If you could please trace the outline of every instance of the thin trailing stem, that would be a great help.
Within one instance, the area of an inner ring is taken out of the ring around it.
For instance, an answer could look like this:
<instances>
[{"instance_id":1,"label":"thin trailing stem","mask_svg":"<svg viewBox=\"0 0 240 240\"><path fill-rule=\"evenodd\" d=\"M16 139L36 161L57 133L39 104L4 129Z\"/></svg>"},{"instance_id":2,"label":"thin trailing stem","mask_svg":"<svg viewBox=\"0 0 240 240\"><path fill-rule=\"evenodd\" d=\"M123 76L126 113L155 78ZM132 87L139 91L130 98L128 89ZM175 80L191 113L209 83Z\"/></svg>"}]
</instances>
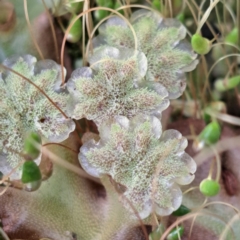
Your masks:
<instances>
[{"instance_id":1,"label":"thin trailing stem","mask_svg":"<svg viewBox=\"0 0 240 240\"><path fill-rule=\"evenodd\" d=\"M46 11L49 22L51 29L53 39L54 43L56 58L56 60L59 64L59 55L58 46L56 34L55 27L54 29L52 18L46 5L45 0L42 0L44 7Z\"/></svg>"},{"instance_id":2,"label":"thin trailing stem","mask_svg":"<svg viewBox=\"0 0 240 240\"><path fill-rule=\"evenodd\" d=\"M120 196L128 203L130 207L133 211L135 215L138 219L144 234L146 240L150 239L148 237L148 235L147 230L144 224L137 211L129 199L127 199L124 195Z\"/></svg>"},{"instance_id":3,"label":"thin trailing stem","mask_svg":"<svg viewBox=\"0 0 240 240\"><path fill-rule=\"evenodd\" d=\"M33 33L32 30L29 18L27 6L27 0L23 0L24 4L24 10L27 23L30 34L30 35L35 46L41 59L42 59L43 61L44 57L42 53L41 50L38 45Z\"/></svg>"},{"instance_id":4,"label":"thin trailing stem","mask_svg":"<svg viewBox=\"0 0 240 240\"><path fill-rule=\"evenodd\" d=\"M111 15L103 19L98 22L91 33L91 36L90 34L86 49L86 56L88 56L89 48L90 48L92 52L91 43L91 42L96 32L100 25L108 19L112 17ZM145 9L151 11L153 11L153 9L149 7L136 4L132 4L134 5L126 5L122 6L117 9L119 11L123 9L123 10L127 9L136 8L140 8ZM128 22L129 26L131 26L129 21L126 19L124 19ZM134 30L132 29L131 29L132 31Z\"/></svg>"},{"instance_id":5,"label":"thin trailing stem","mask_svg":"<svg viewBox=\"0 0 240 240\"><path fill-rule=\"evenodd\" d=\"M238 0L237 3L237 21L238 35L238 46L240 49L240 1Z\"/></svg>"},{"instance_id":6,"label":"thin trailing stem","mask_svg":"<svg viewBox=\"0 0 240 240\"><path fill-rule=\"evenodd\" d=\"M216 150L219 154L227 150L233 149L240 146L240 137L238 136L230 138L229 138L222 140L221 140L214 146ZM206 148L208 149L204 149L194 157L195 160L198 166L202 165L206 160L215 155L214 154L212 150L213 149Z\"/></svg>"},{"instance_id":7,"label":"thin trailing stem","mask_svg":"<svg viewBox=\"0 0 240 240\"><path fill-rule=\"evenodd\" d=\"M8 236L6 234L0 226L0 234L4 239L2 240L10 240Z\"/></svg>"},{"instance_id":8,"label":"thin trailing stem","mask_svg":"<svg viewBox=\"0 0 240 240\"><path fill-rule=\"evenodd\" d=\"M50 145L55 145L60 146L69 150L77 154L78 154L78 151L75 150L63 144L59 143L46 143L41 146L44 147Z\"/></svg>"},{"instance_id":9,"label":"thin trailing stem","mask_svg":"<svg viewBox=\"0 0 240 240\"><path fill-rule=\"evenodd\" d=\"M199 21L198 27L196 33L200 33L200 31L203 25L206 21L210 14L212 10L217 4L220 0L214 0L214 2L211 2L209 7L208 8L205 12L200 22Z\"/></svg>"}]
</instances>

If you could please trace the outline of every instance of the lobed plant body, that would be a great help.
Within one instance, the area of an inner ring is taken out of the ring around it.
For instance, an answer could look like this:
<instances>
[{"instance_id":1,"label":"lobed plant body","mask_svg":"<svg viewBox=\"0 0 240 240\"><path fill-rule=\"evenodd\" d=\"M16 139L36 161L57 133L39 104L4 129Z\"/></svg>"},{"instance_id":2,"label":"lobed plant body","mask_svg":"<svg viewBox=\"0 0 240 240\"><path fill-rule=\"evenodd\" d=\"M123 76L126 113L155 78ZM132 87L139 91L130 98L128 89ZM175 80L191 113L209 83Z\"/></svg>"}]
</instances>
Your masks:
<instances>
[{"instance_id":1,"label":"lobed plant body","mask_svg":"<svg viewBox=\"0 0 240 240\"><path fill-rule=\"evenodd\" d=\"M3 64L29 79L30 83L15 73L6 71L2 73L2 83L5 99L1 104L5 113L7 108L14 111L14 124L8 123L9 115L2 117L1 130L3 134L2 145L5 151L12 146L14 140L15 150L22 153L24 132L35 131L52 142L60 142L66 139L75 126L74 122L60 111L66 111L72 118L79 119L84 117L95 122L99 127L101 142L97 143L97 150L90 149L91 144L87 143L82 146L79 157L82 167L91 175L98 177L102 174L109 174L117 184L123 185L126 189L123 196L127 198L137 210L142 218L146 218L154 209L160 215L168 215L179 207L181 203L181 192L175 183L186 184L191 183L196 167L194 162L188 155L183 152L186 145L186 140L181 138L178 132L166 131L161 138L161 124L159 118L162 111L169 105L168 94L171 88L169 81L164 88L165 78L162 79L162 83L151 81L145 76L151 63L151 54L146 54L130 49L118 49L113 47L106 46L95 49L89 60L91 66L75 70L66 85L68 92L64 86L60 87L60 67L52 61L40 61L35 65L35 59L30 56L8 59ZM137 38L142 39L150 38L148 33L144 31L144 23L150 19L148 13L142 16L143 23L137 28L143 29L143 33ZM9 160L13 166L20 162L18 155L13 155L10 149ZM181 55L190 59L186 63L192 64L192 53L184 50ZM174 49L167 49L165 54L171 52L174 56ZM47 94L51 101L41 92L39 92L38 87ZM104 144L106 136L109 135L108 143ZM173 88L176 86L173 77L172 84ZM150 48L148 51L142 47L146 52L154 52ZM176 59L175 65L182 62ZM162 44L169 45L162 39ZM160 31L163 39L165 33ZM152 45L153 49L161 47ZM167 28L171 30L170 22ZM31 81L38 86L31 85ZM95 166L98 170L93 172ZM173 23L173 29L177 32ZM176 53L181 51L177 48ZM114 120L119 119L115 124ZM151 123L148 118L152 118Z\"/></svg>"},{"instance_id":2,"label":"lobed plant body","mask_svg":"<svg viewBox=\"0 0 240 240\"><path fill-rule=\"evenodd\" d=\"M96 50L89 60L91 67L87 68L81 68L74 71L71 78L67 83L67 88L72 95L73 109L73 117L77 119L84 117L94 121L99 124L107 120L120 115L128 117L132 117L140 113L146 113L160 116L162 111L169 106L168 93L164 87L157 83L151 82L147 84L143 84L142 81L146 73L147 65L147 60L145 54L127 50L121 50L111 47L101 47Z\"/></svg>"},{"instance_id":3,"label":"lobed plant body","mask_svg":"<svg viewBox=\"0 0 240 240\"><path fill-rule=\"evenodd\" d=\"M12 72L6 69L1 73L0 82L1 99L0 104L1 108L0 113L0 129L1 133L0 146L2 151L7 154L7 157L12 167L16 167L22 160L18 153L22 152L26 135L30 132L34 131L39 133L44 138L56 142L61 142L67 138L69 133L73 131L75 127L75 123L60 111L67 111L67 100L69 96L61 87L61 77L60 66L53 61L47 60L37 62L35 57L28 55L20 57L13 57L8 59L3 62L4 66L13 70Z\"/></svg>"},{"instance_id":4,"label":"lobed plant body","mask_svg":"<svg viewBox=\"0 0 240 240\"><path fill-rule=\"evenodd\" d=\"M133 28L136 34L136 43L132 32L125 21L117 17L111 18L99 28L100 35L93 40L93 44L97 46L104 45L121 48L134 49L135 47L146 55L148 63L147 72L145 78L146 81L154 81L160 83L167 89L170 100L179 97L185 89L186 85L184 72L191 71L195 68L198 62L196 59L197 55L192 51L190 44L183 40L186 36L186 29L177 19L164 19L158 14L141 10L136 12L132 15L130 20Z\"/></svg>"},{"instance_id":5,"label":"lobed plant body","mask_svg":"<svg viewBox=\"0 0 240 240\"><path fill-rule=\"evenodd\" d=\"M82 146L79 156L80 162L83 168L90 174L99 178L103 174L109 174L120 188L124 189L122 199L123 203L130 208L126 199L131 202L138 212L141 218L146 218L151 212L155 212L161 216L169 215L174 210L178 209L182 200L182 196L181 191L177 184L183 185L188 184L193 180L196 169L196 165L192 158L184 152L187 142L178 131L172 130L168 130L161 134L161 127L157 118L139 115L129 121L126 117L117 117L115 121L110 125L105 123L100 129L100 134L101 140L98 142L90 141Z\"/></svg>"},{"instance_id":6,"label":"lobed plant body","mask_svg":"<svg viewBox=\"0 0 240 240\"><path fill-rule=\"evenodd\" d=\"M136 31L138 50L134 50L134 38L131 39L131 30L124 26L123 30L118 28L118 24L123 23L116 17L110 20L117 24L116 29L110 24L102 28L101 42L107 41L103 46L97 47L89 58L90 68L76 69L67 85L70 93L74 96L72 101L74 106L74 119L84 117L95 121L99 128L101 141L95 144L93 142L84 144L81 149L79 159L82 166L89 174L99 178L101 174L109 174L117 184L123 185L126 189L122 196L131 202L138 212L141 218L146 218L151 212L155 212L162 216L168 215L179 207L181 203L181 191L174 182L186 185L192 181L196 166L192 158L183 152L187 142L176 132L166 131L158 142L161 135L161 125L160 121L161 113L170 104L168 99L178 96L184 89L183 79L179 80L185 70L194 68L197 62L196 57L187 43L175 47L185 34L184 27L174 21L166 19L161 26L161 19L150 12L137 11L131 18L140 20L133 26ZM151 125L148 119L143 123L141 119L150 118L154 119ZM166 41L168 34L172 32L172 39ZM150 45L146 45L151 39L157 40ZM109 44L115 47L108 46L108 38L113 38ZM153 25L157 26L159 21L159 33ZM161 77L152 79L152 75ZM169 62L164 62L163 59L169 59ZM94 39L95 44L100 39ZM152 68L154 61L156 66Z\"/></svg>"}]
</instances>

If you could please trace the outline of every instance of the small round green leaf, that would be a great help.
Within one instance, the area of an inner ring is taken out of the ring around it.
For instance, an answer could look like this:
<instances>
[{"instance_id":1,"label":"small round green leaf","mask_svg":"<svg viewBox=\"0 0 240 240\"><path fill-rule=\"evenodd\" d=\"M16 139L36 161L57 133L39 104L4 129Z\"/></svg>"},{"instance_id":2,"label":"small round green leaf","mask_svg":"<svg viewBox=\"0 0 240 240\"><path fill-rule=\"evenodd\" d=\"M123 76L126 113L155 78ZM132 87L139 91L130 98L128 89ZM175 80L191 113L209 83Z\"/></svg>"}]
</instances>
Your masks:
<instances>
[{"instance_id":1,"label":"small round green leaf","mask_svg":"<svg viewBox=\"0 0 240 240\"><path fill-rule=\"evenodd\" d=\"M175 17L182 23L184 23L185 19L185 17L184 13L180 13Z\"/></svg>"},{"instance_id":2,"label":"small round green leaf","mask_svg":"<svg viewBox=\"0 0 240 240\"><path fill-rule=\"evenodd\" d=\"M114 9L117 9L122 6L117 0L114 6ZM124 15L124 13L123 9L122 9L118 11L120 14Z\"/></svg>"},{"instance_id":3,"label":"small round green leaf","mask_svg":"<svg viewBox=\"0 0 240 240\"><path fill-rule=\"evenodd\" d=\"M207 124L211 122L212 118L211 117L208 113L209 109L210 111L211 109L209 106L204 109L203 118L205 122L206 124L207 122Z\"/></svg>"},{"instance_id":4,"label":"small round green leaf","mask_svg":"<svg viewBox=\"0 0 240 240\"><path fill-rule=\"evenodd\" d=\"M199 135L198 137L198 141L204 143L204 145L209 145L214 144L219 140L221 133L221 129L219 123L216 121L212 121L214 122L209 123L203 130Z\"/></svg>"},{"instance_id":5,"label":"small round green leaf","mask_svg":"<svg viewBox=\"0 0 240 240\"><path fill-rule=\"evenodd\" d=\"M220 190L220 186L219 183L211 179L205 179L200 183L200 187L199 187L202 194L206 195L204 196L210 196L208 197L214 196L218 194Z\"/></svg>"},{"instance_id":6,"label":"small round green leaf","mask_svg":"<svg viewBox=\"0 0 240 240\"><path fill-rule=\"evenodd\" d=\"M232 77L225 80L223 79L218 79L215 83L215 87L217 91L222 92L232 89L234 89L240 82L240 75L238 75L233 77Z\"/></svg>"},{"instance_id":7,"label":"small round green leaf","mask_svg":"<svg viewBox=\"0 0 240 240\"><path fill-rule=\"evenodd\" d=\"M23 165L21 181L26 184L26 183L30 183L38 181L42 178L40 170L37 164L33 161L26 161Z\"/></svg>"},{"instance_id":8,"label":"small round green leaf","mask_svg":"<svg viewBox=\"0 0 240 240\"><path fill-rule=\"evenodd\" d=\"M204 107L203 116L205 123L209 124L212 120L212 118L210 114L208 113L212 113L210 112L214 111L222 113L226 113L226 104L224 102L220 101L213 101L215 102L211 102L205 109Z\"/></svg>"},{"instance_id":9,"label":"small round green leaf","mask_svg":"<svg viewBox=\"0 0 240 240\"><path fill-rule=\"evenodd\" d=\"M161 224L159 224L159 225L154 231L149 234L149 240L159 240L164 232L164 226Z\"/></svg>"},{"instance_id":10,"label":"small round green leaf","mask_svg":"<svg viewBox=\"0 0 240 240\"><path fill-rule=\"evenodd\" d=\"M67 36L67 40L72 43L75 43L79 41L82 35L82 23L81 19L77 19L76 21L71 28ZM69 23L69 26L76 18L75 14L71 19Z\"/></svg>"},{"instance_id":11,"label":"small round green leaf","mask_svg":"<svg viewBox=\"0 0 240 240\"><path fill-rule=\"evenodd\" d=\"M97 21L99 21L103 19L108 16L111 12L106 10L103 10L99 9L101 10L96 10L94 13L94 15ZM98 3L99 8L100 7L104 7L113 9L114 7L114 5L112 1L109 1L103 2L102 1Z\"/></svg>"},{"instance_id":12,"label":"small round green leaf","mask_svg":"<svg viewBox=\"0 0 240 240\"><path fill-rule=\"evenodd\" d=\"M180 240L179 236L182 237L184 230L185 229L181 226L174 228L169 234L167 237L167 240Z\"/></svg>"},{"instance_id":13,"label":"small round green leaf","mask_svg":"<svg viewBox=\"0 0 240 240\"><path fill-rule=\"evenodd\" d=\"M237 44L238 40L238 29L236 26L225 38L225 42L233 44Z\"/></svg>"},{"instance_id":14,"label":"small round green leaf","mask_svg":"<svg viewBox=\"0 0 240 240\"><path fill-rule=\"evenodd\" d=\"M81 10L82 12L83 7L83 3L85 2L78 2L68 1L70 2L66 4L66 6L69 12L74 13L80 13Z\"/></svg>"},{"instance_id":15,"label":"small round green leaf","mask_svg":"<svg viewBox=\"0 0 240 240\"><path fill-rule=\"evenodd\" d=\"M212 45L210 41L208 39L204 38L200 35L198 34L194 34L191 39L191 44L194 51L199 54L203 54L203 55L208 53L210 50Z\"/></svg>"},{"instance_id":16,"label":"small round green leaf","mask_svg":"<svg viewBox=\"0 0 240 240\"><path fill-rule=\"evenodd\" d=\"M182 216L188 214L190 211L191 213L191 210L185 206L183 205L181 205L177 210L172 213L174 216Z\"/></svg>"},{"instance_id":17,"label":"small round green leaf","mask_svg":"<svg viewBox=\"0 0 240 240\"><path fill-rule=\"evenodd\" d=\"M37 146L41 144L41 137L35 132L31 132L27 137L25 140L24 145L24 153L28 155L32 160L36 159L39 155L40 153L40 148Z\"/></svg>"},{"instance_id":18,"label":"small round green leaf","mask_svg":"<svg viewBox=\"0 0 240 240\"><path fill-rule=\"evenodd\" d=\"M153 0L152 3L152 7L157 10L160 11L161 11L162 7L161 6L161 1L157 0Z\"/></svg>"}]
</instances>

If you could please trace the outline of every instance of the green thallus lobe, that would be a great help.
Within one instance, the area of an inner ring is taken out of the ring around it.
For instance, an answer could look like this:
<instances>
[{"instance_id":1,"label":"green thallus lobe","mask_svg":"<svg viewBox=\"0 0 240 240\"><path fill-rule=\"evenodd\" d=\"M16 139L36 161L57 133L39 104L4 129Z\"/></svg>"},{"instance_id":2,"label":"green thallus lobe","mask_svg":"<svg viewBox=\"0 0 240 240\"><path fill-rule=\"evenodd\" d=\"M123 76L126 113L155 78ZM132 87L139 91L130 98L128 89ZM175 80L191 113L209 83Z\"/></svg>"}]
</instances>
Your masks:
<instances>
[{"instance_id":1,"label":"green thallus lobe","mask_svg":"<svg viewBox=\"0 0 240 240\"><path fill-rule=\"evenodd\" d=\"M74 71L70 79L67 83L67 87L72 96L72 116L77 119L86 118L95 121L99 126L103 122L116 116L120 115L128 117L128 118L133 117L139 113L161 116L161 112L168 107L169 103L167 90L160 84L153 82L144 83L143 79L146 73L147 65L147 60L144 54L137 51L124 49L120 50L116 48L106 46L95 49L93 56L90 57L89 61L91 65L91 68L84 67Z\"/></svg>"},{"instance_id":2,"label":"green thallus lobe","mask_svg":"<svg viewBox=\"0 0 240 240\"><path fill-rule=\"evenodd\" d=\"M29 55L25 55L21 57L14 57L6 59L2 64L8 67L27 78L30 82L13 72L4 70L0 77L0 130L1 134L0 143L0 150L7 155L7 159L13 168L22 160L18 153L24 152L24 139L27 132L35 132L49 141L60 142L67 138L70 132L74 130L75 126L74 122L70 119L65 117L59 110L56 105L63 111L67 111L67 103L69 96L64 89L61 89L61 75L60 66L53 61L49 60L37 61L35 57ZM51 103L42 92L31 83L37 85L52 101ZM28 142L25 144L26 151L30 147ZM32 157L35 158L38 152L35 152Z\"/></svg>"},{"instance_id":3,"label":"green thallus lobe","mask_svg":"<svg viewBox=\"0 0 240 240\"><path fill-rule=\"evenodd\" d=\"M77 119L85 117L97 123L100 133L101 140L97 143L92 140L82 146L79 156L82 167L91 175L99 177L103 174L110 174L116 186L120 186L123 196L122 201L125 207L129 208L128 204L124 199L129 199L142 218L147 217L150 213L155 212L160 215L169 215L181 205L182 195L179 185L189 184L193 180L196 169L196 165L192 158L184 151L188 143L177 130L168 130L162 133L160 119L162 111L168 107L170 99L176 98L181 95L186 86L184 73L193 70L198 62L194 53L188 43L181 41L186 36L186 30L177 20L169 19L163 19L154 13L143 11L137 11L132 15L131 22L137 37L137 49L135 48L134 39L131 31L126 24L118 18L112 18L99 29L100 35L93 40L95 47L93 53L89 58L90 67L86 67L75 70L67 84L67 90L60 86L62 77L60 67L52 61L41 61L36 64L36 59L30 56L7 60L6 65L21 73L44 90L54 103L70 116ZM52 142L59 142L66 139L75 126L72 120L64 117L59 112L41 93L18 76L11 73L4 73L0 90L8 102L0 102L3 109L0 121L1 132L5 138L0 140L1 148L6 139L20 144L16 151L22 151L23 132L35 131ZM22 181L40 180L40 175L34 162L25 162ZM33 177L27 175L29 166L37 173ZM13 129L17 124L20 130L12 137ZM13 119L9 118L7 111L13 111ZM25 96L21 92L27 92L27 99L19 99ZM5 133L6 126L11 126ZM25 115L20 114L24 109ZM11 105L16 107L7 109Z\"/></svg>"},{"instance_id":4,"label":"green thallus lobe","mask_svg":"<svg viewBox=\"0 0 240 240\"><path fill-rule=\"evenodd\" d=\"M144 10L133 12L130 21L137 37L137 50L144 53L147 58L147 70L144 83L151 81L158 82L166 88L170 99L178 98L184 91L186 86L184 73L193 70L196 66L198 62L196 59L197 55L193 51L190 44L183 40L186 35L186 29L180 22L174 19L164 19L155 13ZM93 41L93 46L111 46L120 49L135 49L135 40L132 32L124 20L123 20L118 17L112 17L104 24L99 29L100 34Z\"/></svg>"},{"instance_id":5,"label":"green thallus lobe","mask_svg":"<svg viewBox=\"0 0 240 240\"><path fill-rule=\"evenodd\" d=\"M161 134L161 126L159 120L154 117L144 116L140 115L130 120L124 117L119 117L113 121L101 126L100 131L101 140L99 142L89 141L82 146L79 156L79 159L82 166L88 173L96 177L101 177L101 174L110 174L114 181L127 189L122 194L126 197L122 199L125 206L129 208L128 204L123 200L126 198L130 200L139 213L142 218L147 217L153 211L160 215L169 215L172 211L177 209L181 205L182 194L178 185L184 185L190 183L193 179L196 168L196 164L190 156L184 152L187 142L178 131L172 130L168 130Z\"/></svg>"},{"instance_id":6,"label":"green thallus lobe","mask_svg":"<svg viewBox=\"0 0 240 240\"><path fill-rule=\"evenodd\" d=\"M145 218L153 211L160 215L167 215L180 206L182 196L178 184L187 184L192 181L196 166L193 160L184 152L186 141L177 131L171 130L164 132L161 137L161 124L155 116L159 118L162 112L168 105L168 100L180 96L185 88L184 72L193 70L197 64L196 55L192 50L190 45L182 41L186 34L186 30L178 21L171 19L164 19L153 13L145 11L137 11L132 16L130 20L137 37L137 50L132 32L124 21L117 17L111 18L99 28L100 35L93 40L94 49L93 55L89 57L90 68L82 68L75 71L67 84L68 89L72 97L72 109L74 118L78 119L83 117L94 120L99 128L101 140L97 143L92 140L83 145L80 151L79 158L82 167L90 174L99 178L103 174L109 174L117 184L124 188L122 201L125 206L129 208L124 199L129 199L138 212L141 218Z\"/></svg>"}]
</instances>

